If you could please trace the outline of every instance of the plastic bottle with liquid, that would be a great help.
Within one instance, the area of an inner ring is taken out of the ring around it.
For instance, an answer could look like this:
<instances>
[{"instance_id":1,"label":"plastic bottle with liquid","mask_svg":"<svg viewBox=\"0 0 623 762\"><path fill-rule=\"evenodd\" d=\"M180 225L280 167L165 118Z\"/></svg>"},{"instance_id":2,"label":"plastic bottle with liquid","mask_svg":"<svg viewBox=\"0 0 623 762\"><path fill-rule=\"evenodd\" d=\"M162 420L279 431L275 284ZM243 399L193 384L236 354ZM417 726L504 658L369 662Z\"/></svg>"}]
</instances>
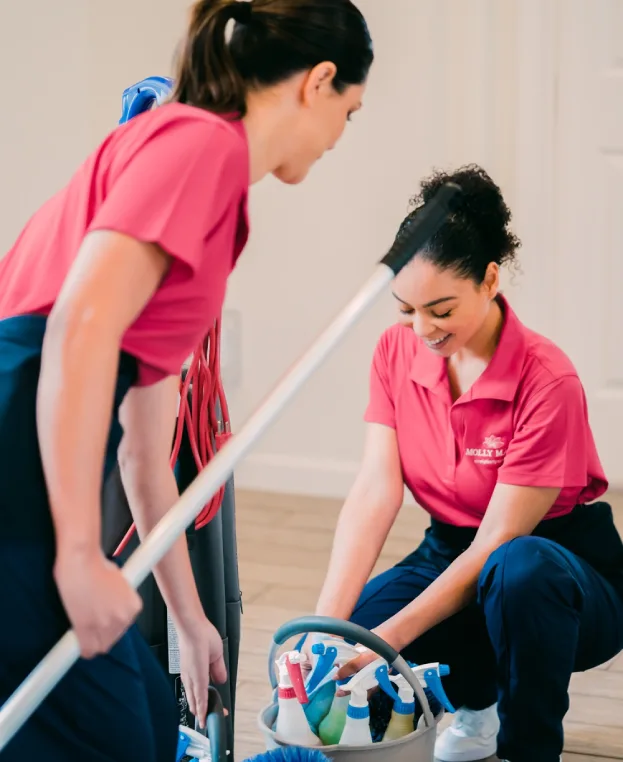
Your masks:
<instances>
[{"instance_id":1,"label":"plastic bottle with liquid","mask_svg":"<svg viewBox=\"0 0 623 762\"><path fill-rule=\"evenodd\" d=\"M343 685L340 690L350 693L350 698L346 714L346 720L339 744L349 746L363 746L373 743L370 725L370 712L368 700L368 691L376 687L378 683L376 673L379 668L387 670L387 662L382 659L376 659L358 672Z\"/></svg>"},{"instance_id":2,"label":"plastic bottle with liquid","mask_svg":"<svg viewBox=\"0 0 623 762\"><path fill-rule=\"evenodd\" d=\"M313 732L317 734L324 745L331 745L338 742L344 726L349 699L348 695L337 695L335 675L342 666L357 657L361 651L361 647L356 647L338 639L326 639L321 643L317 643L312 646L312 661L315 665L306 683L306 688L309 698L309 703L305 708L305 713Z\"/></svg>"},{"instance_id":3,"label":"plastic bottle with liquid","mask_svg":"<svg viewBox=\"0 0 623 762\"><path fill-rule=\"evenodd\" d=\"M379 685L394 701L390 721L382 739L384 741L396 740L414 731L415 700L413 689L402 675L390 676L387 670L379 670L377 674Z\"/></svg>"},{"instance_id":4,"label":"plastic bottle with liquid","mask_svg":"<svg viewBox=\"0 0 623 762\"><path fill-rule=\"evenodd\" d=\"M278 692L278 712L275 730L280 739L289 744L301 746L311 747L320 745L320 739L312 731L305 714L303 707L308 701L301 670L301 654L295 650L282 655L276 662L279 677Z\"/></svg>"}]
</instances>

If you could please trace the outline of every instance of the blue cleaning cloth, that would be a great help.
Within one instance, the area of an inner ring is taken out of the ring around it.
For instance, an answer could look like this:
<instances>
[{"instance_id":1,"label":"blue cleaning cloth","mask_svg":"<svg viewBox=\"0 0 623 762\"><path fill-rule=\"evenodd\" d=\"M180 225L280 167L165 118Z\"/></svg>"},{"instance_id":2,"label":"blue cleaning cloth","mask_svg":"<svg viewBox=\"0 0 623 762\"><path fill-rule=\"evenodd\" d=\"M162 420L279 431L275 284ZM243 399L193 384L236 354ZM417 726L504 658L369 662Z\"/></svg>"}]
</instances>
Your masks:
<instances>
[{"instance_id":1,"label":"blue cleaning cloth","mask_svg":"<svg viewBox=\"0 0 623 762\"><path fill-rule=\"evenodd\" d=\"M309 724L313 732L317 735L319 726L330 710L336 690L336 683L332 680L330 680L322 686L314 691L309 697L309 703L303 707Z\"/></svg>"}]
</instances>

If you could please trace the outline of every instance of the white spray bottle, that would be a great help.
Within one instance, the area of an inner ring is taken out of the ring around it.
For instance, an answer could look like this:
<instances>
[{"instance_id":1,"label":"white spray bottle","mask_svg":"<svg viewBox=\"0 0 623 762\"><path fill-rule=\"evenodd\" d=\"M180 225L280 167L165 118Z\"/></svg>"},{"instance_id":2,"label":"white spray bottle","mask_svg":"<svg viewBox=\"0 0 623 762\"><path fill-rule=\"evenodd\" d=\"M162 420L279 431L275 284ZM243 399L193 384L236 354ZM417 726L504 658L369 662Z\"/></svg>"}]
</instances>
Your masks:
<instances>
[{"instance_id":1,"label":"white spray bottle","mask_svg":"<svg viewBox=\"0 0 623 762\"><path fill-rule=\"evenodd\" d=\"M314 717L312 712L306 711L306 715L311 726L316 730L324 746L337 744L341 737L345 724L349 699L349 694L340 694L339 688L349 680L335 681L335 675L342 666L359 656L363 648L350 645L343 640L333 639L313 648L323 649L307 687L312 702L311 690L315 690L317 695L321 696L325 694L321 712L322 716L318 718ZM317 720L317 727L313 724Z\"/></svg>"},{"instance_id":2,"label":"white spray bottle","mask_svg":"<svg viewBox=\"0 0 623 762\"><path fill-rule=\"evenodd\" d=\"M382 740L387 741L398 739L414 731L415 701L413 689L402 675L390 675L384 668L377 671L377 678L380 686L394 701L390 720ZM397 687L395 689L392 683Z\"/></svg>"},{"instance_id":3,"label":"white spray bottle","mask_svg":"<svg viewBox=\"0 0 623 762\"><path fill-rule=\"evenodd\" d=\"M311 730L302 705L308 703L308 697L304 686L301 669L302 656L297 650L282 654L276 662L279 675L278 694L278 713L275 731L281 740L292 745L312 747L320 745L320 740Z\"/></svg>"},{"instance_id":4,"label":"white spray bottle","mask_svg":"<svg viewBox=\"0 0 623 762\"><path fill-rule=\"evenodd\" d=\"M358 672L345 684L340 686L340 690L351 694L346 715L346 720L340 740L340 745L360 746L373 744L370 725L370 713L368 699L368 691L379 685L376 673L379 668L387 669L387 662L382 659L376 659Z\"/></svg>"}]
</instances>

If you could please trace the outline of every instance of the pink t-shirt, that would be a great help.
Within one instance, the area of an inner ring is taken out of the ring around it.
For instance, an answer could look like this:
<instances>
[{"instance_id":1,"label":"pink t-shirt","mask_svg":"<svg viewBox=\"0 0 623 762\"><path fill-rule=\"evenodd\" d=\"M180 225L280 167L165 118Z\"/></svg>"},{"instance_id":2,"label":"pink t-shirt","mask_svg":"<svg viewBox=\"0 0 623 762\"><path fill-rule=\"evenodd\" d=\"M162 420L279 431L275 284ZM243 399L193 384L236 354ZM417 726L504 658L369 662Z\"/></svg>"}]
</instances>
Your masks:
<instances>
[{"instance_id":1,"label":"pink t-shirt","mask_svg":"<svg viewBox=\"0 0 623 762\"><path fill-rule=\"evenodd\" d=\"M122 349L139 360L139 384L149 384L168 375L179 374L182 364L207 333L222 309L227 281L248 237L247 203L249 183L249 159L245 125L197 108L179 104L168 104L138 116L113 131L75 173L68 184L44 204L28 222L11 250L0 262L0 318L36 313L45 315L51 310L86 233L104 229L120 232L146 242L158 243L173 259L164 282L123 337Z\"/></svg>"},{"instance_id":2,"label":"pink t-shirt","mask_svg":"<svg viewBox=\"0 0 623 762\"><path fill-rule=\"evenodd\" d=\"M504 298L499 297L506 315L500 341L489 366L469 390L453 404L444 359L431 352L409 326L395 325L386 331L377 344L371 370L369 403L364 420L395 428L404 478L416 501L437 520L454 525L476 527L480 524L496 484L561 488L561 493L546 518L568 514L576 504L590 502L604 493L608 485L598 456L589 423L584 389L570 360L556 345L522 325Z\"/></svg>"}]
</instances>

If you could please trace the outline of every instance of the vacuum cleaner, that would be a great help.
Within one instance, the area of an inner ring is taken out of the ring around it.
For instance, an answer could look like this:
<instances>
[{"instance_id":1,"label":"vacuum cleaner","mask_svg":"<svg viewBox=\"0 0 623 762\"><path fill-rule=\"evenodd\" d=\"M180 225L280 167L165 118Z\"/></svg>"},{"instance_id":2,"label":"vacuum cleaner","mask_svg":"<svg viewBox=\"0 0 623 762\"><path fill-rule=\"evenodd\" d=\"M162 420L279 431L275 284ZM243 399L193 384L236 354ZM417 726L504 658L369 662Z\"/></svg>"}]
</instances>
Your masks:
<instances>
[{"instance_id":1,"label":"vacuum cleaner","mask_svg":"<svg viewBox=\"0 0 623 762\"><path fill-rule=\"evenodd\" d=\"M228 681L217 688L223 705L229 710L224 720L228 748L233 755L235 703L242 609L236 548L234 484L231 476L226 484L215 494L186 532L192 568L205 614L221 635ZM181 494L229 438L229 421L227 404L220 377L220 323L218 320L184 368L180 382L180 405L171 462ZM177 636L154 578L151 574L138 589L144 605L136 624L172 681L179 709L179 725L194 728L195 721L189 710L180 674ZM102 528L104 550L124 564L139 545L118 467L104 484ZM135 84L123 91L121 124L163 103L171 91L173 80L153 75Z\"/></svg>"}]
</instances>

